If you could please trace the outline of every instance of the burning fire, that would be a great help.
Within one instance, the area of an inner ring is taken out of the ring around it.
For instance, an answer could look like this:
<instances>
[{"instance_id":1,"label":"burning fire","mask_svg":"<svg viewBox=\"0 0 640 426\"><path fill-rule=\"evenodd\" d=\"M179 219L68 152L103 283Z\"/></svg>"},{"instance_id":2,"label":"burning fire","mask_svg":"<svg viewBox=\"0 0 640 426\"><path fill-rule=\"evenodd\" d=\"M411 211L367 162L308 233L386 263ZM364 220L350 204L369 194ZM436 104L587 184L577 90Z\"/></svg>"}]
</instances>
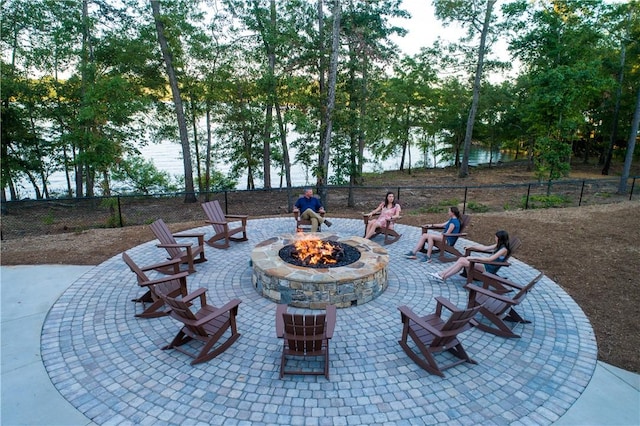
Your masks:
<instances>
[{"instance_id":1,"label":"burning fire","mask_svg":"<svg viewBox=\"0 0 640 426\"><path fill-rule=\"evenodd\" d=\"M338 262L337 255L342 249L338 246L333 245L329 242L315 238L313 239L300 239L294 243L295 251L295 256L299 260L308 265L327 264L333 264Z\"/></svg>"}]
</instances>

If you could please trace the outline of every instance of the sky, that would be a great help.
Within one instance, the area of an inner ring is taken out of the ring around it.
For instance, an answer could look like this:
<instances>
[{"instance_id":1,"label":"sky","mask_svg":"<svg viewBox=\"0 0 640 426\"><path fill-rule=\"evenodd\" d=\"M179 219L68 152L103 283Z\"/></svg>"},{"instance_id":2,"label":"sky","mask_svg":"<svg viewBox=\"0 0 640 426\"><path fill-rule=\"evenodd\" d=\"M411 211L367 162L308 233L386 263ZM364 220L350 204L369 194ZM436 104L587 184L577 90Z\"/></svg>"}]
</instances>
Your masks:
<instances>
[{"instance_id":1,"label":"sky","mask_svg":"<svg viewBox=\"0 0 640 426\"><path fill-rule=\"evenodd\" d=\"M405 28L409 32L403 37L394 36L392 39L400 48L405 54L414 55L418 53L422 47L430 47L438 37L449 42L457 42L462 36L466 35L466 30L457 24L450 24L445 27L442 22L435 17L435 11L432 0L403 0L402 4L402 8L408 11L411 15L411 19L393 19L391 22L395 25ZM505 40L498 40L492 48L492 52L491 56L504 61L511 61L507 48L507 44ZM506 2L499 0L494 7L494 13L499 12L501 5ZM505 77L502 75L490 76L490 80L500 80Z\"/></svg>"},{"instance_id":2,"label":"sky","mask_svg":"<svg viewBox=\"0 0 640 426\"><path fill-rule=\"evenodd\" d=\"M421 47L430 46L440 36L449 40L456 39L456 30L449 27L445 28L440 20L436 19L433 5L431 0L403 0L402 4L402 8L406 10L412 15L411 19L393 19L393 23L406 29L409 32L403 37L398 37L394 36L393 39L406 54L413 55L417 54Z\"/></svg>"}]
</instances>

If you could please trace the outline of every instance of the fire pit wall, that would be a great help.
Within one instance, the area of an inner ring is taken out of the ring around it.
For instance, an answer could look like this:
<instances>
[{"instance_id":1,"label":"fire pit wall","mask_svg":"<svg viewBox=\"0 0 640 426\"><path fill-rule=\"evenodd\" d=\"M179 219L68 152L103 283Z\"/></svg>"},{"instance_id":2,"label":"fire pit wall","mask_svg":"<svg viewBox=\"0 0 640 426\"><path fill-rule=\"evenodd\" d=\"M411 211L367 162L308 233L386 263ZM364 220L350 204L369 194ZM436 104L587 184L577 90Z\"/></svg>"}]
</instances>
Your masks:
<instances>
[{"instance_id":1,"label":"fire pit wall","mask_svg":"<svg viewBox=\"0 0 640 426\"><path fill-rule=\"evenodd\" d=\"M259 243L252 251L251 258L253 268L252 283L257 292L263 296L277 303L283 303L293 307L316 309L324 309L327 304L332 304L342 308L363 304L379 296L387 287L387 276L388 254L384 248L369 240L354 236L340 238L334 234L325 232L313 234L318 238L326 240L335 241L355 247L361 254L360 260L345 266L321 268L315 268L292 265L281 259L278 253L282 247L294 243L299 234L285 234ZM308 238L308 233L303 236Z\"/></svg>"}]
</instances>

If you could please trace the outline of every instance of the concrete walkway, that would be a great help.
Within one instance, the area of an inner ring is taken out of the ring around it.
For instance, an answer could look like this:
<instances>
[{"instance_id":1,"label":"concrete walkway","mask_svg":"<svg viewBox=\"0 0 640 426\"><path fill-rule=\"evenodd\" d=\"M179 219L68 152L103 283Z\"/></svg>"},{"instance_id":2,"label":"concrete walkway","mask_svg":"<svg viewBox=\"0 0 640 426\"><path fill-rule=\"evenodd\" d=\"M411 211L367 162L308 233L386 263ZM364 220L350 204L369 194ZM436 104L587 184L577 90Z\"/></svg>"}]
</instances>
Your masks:
<instances>
[{"instance_id":1,"label":"concrete walkway","mask_svg":"<svg viewBox=\"0 0 640 426\"><path fill-rule=\"evenodd\" d=\"M129 300L140 293L133 276L117 256L95 267L50 265L1 267L2 361L2 425L41 425L222 423L231 424L391 424L404 423L493 424L640 425L640 376L596 361L592 331L580 308L555 284L545 278L523 304L521 313L534 322L518 326L522 339L501 339L474 329L462 336L466 349L480 364L459 366L445 372L445 380L427 374L410 361L397 345L400 327L396 306L406 303L422 314L433 310L433 296L442 294L461 306L464 302L463 280L454 278L446 285L430 281L425 271L441 269L445 266L436 262L432 266L401 258L419 236L418 228L397 226L404 238L387 248L390 254L389 287L381 297L361 306L340 310L332 351L331 379L295 376L279 381L276 367L280 346L273 332L274 304L258 296L251 284L248 254L253 246L273 234L291 232L291 219L250 220L249 243L236 243L228 250L207 249L208 262L197 266L198 272L189 277L189 289L207 286L211 300L225 302L232 297L243 298L239 318L240 340L215 360L191 368L183 354L158 350L178 329L171 318L140 320L132 316L138 308ZM150 242L128 251L139 264L156 262L163 254ZM359 236L363 224L358 220L337 219L330 231ZM537 271L515 260L505 274L521 283Z\"/></svg>"}]
</instances>

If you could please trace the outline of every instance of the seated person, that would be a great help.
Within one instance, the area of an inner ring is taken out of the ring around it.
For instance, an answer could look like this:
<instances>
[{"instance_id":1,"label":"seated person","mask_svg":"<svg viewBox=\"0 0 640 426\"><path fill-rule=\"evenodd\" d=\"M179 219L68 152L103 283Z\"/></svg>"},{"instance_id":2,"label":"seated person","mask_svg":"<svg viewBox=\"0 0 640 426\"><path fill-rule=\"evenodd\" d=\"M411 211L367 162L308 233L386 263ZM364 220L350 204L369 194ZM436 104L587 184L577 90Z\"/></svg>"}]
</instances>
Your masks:
<instances>
[{"instance_id":1,"label":"seated person","mask_svg":"<svg viewBox=\"0 0 640 426\"><path fill-rule=\"evenodd\" d=\"M442 241L443 237L441 233L423 233L418 243L413 250L407 253L405 257L409 259L416 259L417 252L424 247L425 242L428 242L427 252L426 257L423 261L431 262L431 257L433 246L436 241ZM443 233L459 233L461 228L460 215L458 207L453 206L449 208L448 213L449 218L446 222L439 224L433 224L427 226L429 227L440 228L444 229ZM450 245L454 245L458 237L447 237L447 243Z\"/></svg>"},{"instance_id":2,"label":"seated person","mask_svg":"<svg viewBox=\"0 0 640 426\"><path fill-rule=\"evenodd\" d=\"M428 274L438 279L443 281L459 272L464 268L468 268L472 261L482 260L504 262L509 256L511 251L510 247L508 231L500 230L495 235L496 244L485 246L483 245L468 247L472 250L493 250L492 256L484 257L477 257L471 256L458 258L454 264L448 268L438 273L435 272ZM488 272L493 274L497 273L500 266L494 265L486 265L475 263L475 269L481 272Z\"/></svg>"},{"instance_id":3,"label":"seated person","mask_svg":"<svg viewBox=\"0 0 640 426\"><path fill-rule=\"evenodd\" d=\"M373 221L369 221L367 226L365 238L369 239L376 234L377 227L386 228L388 219L397 219L400 215L401 211L401 207L395 200L395 196L393 192L388 192L385 197L384 201L380 203L376 209L369 213L369 217L377 213L380 213L379 217ZM392 227L393 223L389 226Z\"/></svg>"},{"instance_id":4,"label":"seated person","mask_svg":"<svg viewBox=\"0 0 640 426\"><path fill-rule=\"evenodd\" d=\"M313 196L313 190L309 188L306 188L303 195L296 202L293 211L296 212L300 212L300 218L311 221L311 232L317 232L319 225L323 223L329 227L333 224L328 220L323 218L319 213L324 213L325 211L319 199Z\"/></svg>"}]
</instances>

